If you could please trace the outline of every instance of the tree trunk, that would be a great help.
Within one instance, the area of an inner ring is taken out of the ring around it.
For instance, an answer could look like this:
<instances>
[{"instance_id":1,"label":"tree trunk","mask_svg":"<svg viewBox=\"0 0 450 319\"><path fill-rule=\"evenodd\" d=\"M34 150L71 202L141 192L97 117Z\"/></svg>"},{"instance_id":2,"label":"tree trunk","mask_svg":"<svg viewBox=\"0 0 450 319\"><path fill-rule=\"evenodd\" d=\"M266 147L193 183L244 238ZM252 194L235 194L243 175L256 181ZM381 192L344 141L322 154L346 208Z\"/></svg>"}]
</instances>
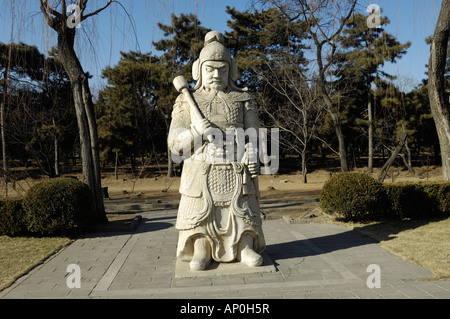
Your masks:
<instances>
[{"instance_id":1,"label":"tree trunk","mask_svg":"<svg viewBox=\"0 0 450 319\"><path fill-rule=\"evenodd\" d=\"M307 112L305 107L304 107L301 112L303 120L302 126L302 130L304 138L304 140L303 147L301 151L302 169L302 180L305 185L307 182L307 168L306 164L307 160L307 156L308 136L308 117Z\"/></svg>"},{"instance_id":2,"label":"tree trunk","mask_svg":"<svg viewBox=\"0 0 450 319\"><path fill-rule=\"evenodd\" d=\"M8 197L8 168L7 163L6 148L5 129L4 131L5 119L5 107L4 103L1 103L0 110L0 127L1 135L2 151L3 169L3 173L5 185L5 197Z\"/></svg>"},{"instance_id":3,"label":"tree trunk","mask_svg":"<svg viewBox=\"0 0 450 319\"><path fill-rule=\"evenodd\" d=\"M169 146L167 149L168 159L167 158L168 162L168 168L167 177L173 177L173 164L170 148L169 150Z\"/></svg>"},{"instance_id":4,"label":"tree trunk","mask_svg":"<svg viewBox=\"0 0 450 319\"><path fill-rule=\"evenodd\" d=\"M390 167L394 162L396 158L402 149L407 139L408 136L405 132L400 138L398 145L396 147L389 158L386 162L381 169L377 179L378 182L382 183L386 177L389 169Z\"/></svg>"},{"instance_id":5,"label":"tree trunk","mask_svg":"<svg viewBox=\"0 0 450 319\"><path fill-rule=\"evenodd\" d=\"M53 138L54 146L54 166L55 176L60 176L59 167L59 160L58 143L58 139L56 131L56 126L54 118L52 118L52 122L54 127L54 134Z\"/></svg>"},{"instance_id":6,"label":"tree trunk","mask_svg":"<svg viewBox=\"0 0 450 319\"><path fill-rule=\"evenodd\" d=\"M408 144L408 140L406 140L404 145L407 153L407 158L403 155L401 155L403 159L405 165L410 173L414 176L415 174L415 172L412 166L411 151L411 150Z\"/></svg>"},{"instance_id":7,"label":"tree trunk","mask_svg":"<svg viewBox=\"0 0 450 319\"><path fill-rule=\"evenodd\" d=\"M339 145L339 152L341 167L342 172L349 172L347 154L344 135L342 131L341 121L339 115L334 106L331 100L328 95L323 88L320 88L321 94L327 106L327 110L330 114L332 119Z\"/></svg>"},{"instance_id":8,"label":"tree trunk","mask_svg":"<svg viewBox=\"0 0 450 319\"><path fill-rule=\"evenodd\" d=\"M98 138L97 126L96 122L94 109L94 105L92 101L92 97L88 82L88 78L83 72L82 79L82 90L83 104L85 108L87 117L88 127L90 135L90 144L92 160L92 165L94 181L93 188L95 188L94 194L96 197L97 214L97 218L99 222L107 222L104 205L103 198L104 198L103 193L101 182L100 159L99 153Z\"/></svg>"},{"instance_id":9,"label":"tree trunk","mask_svg":"<svg viewBox=\"0 0 450 319\"><path fill-rule=\"evenodd\" d=\"M349 170L348 165L347 154L344 135L342 131L341 122L339 118L338 114L333 111L332 116L336 134L338 139L339 147L339 153L341 166L341 170L344 172L348 172Z\"/></svg>"},{"instance_id":10,"label":"tree trunk","mask_svg":"<svg viewBox=\"0 0 450 319\"><path fill-rule=\"evenodd\" d=\"M59 155L58 144L58 140L56 136L54 136L54 167L55 175L56 177L60 176L59 165Z\"/></svg>"},{"instance_id":11,"label":"tree trunk","mask_svg":"<svg viewBox=\"0 0 450 319\"><path fill-rule=\"evenodd\" d=\"M88 79L82 68L74 50L75 29L65 28L58 31L58 55L70 79L76 112L80 141L81 157L83 181L88 184L92 192L95 206L95 215L93 219L94 222L103 223L107 222L103 200L103 195L101 186L100 171L97 130L94 114L92 99L88 84Z\"/></svg>"},{"instance_id":12,"label":"tree trunk","mask_svg":"<svg viewBox=\"0 0 450 319\"><path fill-rule=\"evenodd\" d=\"M373 173L373 157L374 153L373 142L373 114L371 96L370 92L370 88L369 87L368 100L368 123L369 121L368 128L368 173Z\"/></svg>"},{"instance_id":13,"label":"tree trunk","mask_svg":"<svg viewBox=\"0 0 450 319\"><path fill-rule=\"evenodd\" d=\"M436 26L430 50L430 56L428 68L429 81L428 86L430 105L436 128L439 140L442 163L442 176L443 180L450 180L450 114L448 97L445 91L445 77L444 79L450 23L450 0L443 0L438 20Z\"/></svg>"},{"instance_id":14,"label":"tree trunk","mask_svg":"<svg viewBox=\"0 0 450 319\"><path fill-rule=\"evenodd\" d=\"M174 168L173 164L171 151L169 145L167 145L167 153L168 157L167 159L168 163L168 167L167 176L168 177L170 178L174 176ZM167 140L169 135L170 125L169 117L167 116L161 111L164 118L165 126L166 138L166 142Z\"/></svg>"},{"instance_id":15,"label":"tree trunk","mask_svg":"<svg viewBox=\"0 0 450 319\"><path fill-rule=\"evenodd\" d=\"M303 183L307 184L307 175L306 158L306 148L304 148L301 153L302 167L302 179Z\"/></svg>"},{"instance_id":16,"label":"tree trunk","mask_svg":"<svg viewBox=\"0 0 450 319\"><path fill-rule=\"evenodd\" d=\"M8 62L3 75L3 100L0 107L0 118L2 150L3 170L5 186L5 197L8 197L8 191L9 173L7 159L6 147L5 126L6 114L5 116L6 100L8 93L8 82L10 65L12 53L12 42L10 42L8 53Z\"/></svg>"},{"instance_id":17,"label":"tree trunk","mask_svg":"<svg viewBox=\"0 0 450 319\"><path fill-rule=\"evenodd\" d=\"M119 153L116 149L115 154L115 166L114 170L115 174L115 180L118 180L118 157Z\"/></svg>"}]
</instances>

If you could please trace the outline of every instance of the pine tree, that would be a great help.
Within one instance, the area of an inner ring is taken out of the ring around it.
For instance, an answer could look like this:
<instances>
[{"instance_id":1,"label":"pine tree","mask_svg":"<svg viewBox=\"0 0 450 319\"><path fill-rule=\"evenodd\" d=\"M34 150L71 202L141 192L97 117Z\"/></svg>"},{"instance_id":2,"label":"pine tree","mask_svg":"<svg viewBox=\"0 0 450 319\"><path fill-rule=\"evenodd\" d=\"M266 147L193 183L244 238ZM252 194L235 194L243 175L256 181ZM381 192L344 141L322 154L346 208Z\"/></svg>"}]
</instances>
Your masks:
<instances>
[{"instance_id":1,"label":"pine tree","mask_svg":"<svg viewBox=\"0 0 450 319\"><path fill-rule=\"evenodd\" d=\"M160 134L164 129L164 124L159 113L156 109L157 93L161 82L161 65L158 57L131 51L127 53L121 52L122 57L117 65L113 67L108 67L103 70L102 75L108 82L107 86L99 92L99 98L97 104L97 114L99 130L99 139L102 161L113 160L117 151L129 157L134 167L134 156L144 156L152 151L154 145L158 146L160 140L164 140L164 134Z\"/></svg>"},{"instance_id":2,"label":"pine tree","mask_svg":"<svg viewBox=\"0 0 450 319\"><path fill-rule=\"evenodd\" d=\"M435 165L440 165L439 148L439 142L431 111L428 95L427 83L422 83L419 87L406 94L406 110L405 119L402 121L410 137L411 145L413 152L413 156L418 157L425 150L431 150L434 155L433 161Z\"/></svg>"},{"instance_id":3,"label":"pine tree","mask_svg":"<svg viewBox=\"0 0 450 319\"><path fill-rule=\"evenodd\" d=\"M203 46L204 37L209 30L202 26L196 15L192 14L181 14L178 18L175 14L171 14L171 23L169 26L158 22L158 26L162 31L165 38L153 43L156 50L162 52L161 63L165 64L167 68L167 79L171 79L178 75L182 75L190 82L192 78L191 70L192 64L197 58Z\"/></svg>"},{"instance_id":4,"label":"pine tree","mask_svg":"<svg viewBox=\"0 0 450 319\"><path fill-rule=\"evenodd\" d=\"M181 74L185 76L188 81L192 81L191 68L203 45L204 37L209 30L201 26L196 16L192 14L188 15L182 14L178 17L173 14L170 25L157 24L163 32L164 38L153 44L157 50L162 53L158 56L151 53L127 52L121 52L121 58L117 66L104 68L102 75L108 82L107 86L100 91L97 106L97 115L99 126L99 136L102 160L112 160L117 151L129 157L134 168L134 156L152 152L156 149L162 152L168 151L169 173L171 175L171 157L166 143L172 109L175 100L178 94L173 87L171 79Z\"/></svg>"},{"instance_id":5,"label":"pine tree","mask_svg":"<svg viewBox=\"0 0 450 319\"><path fill-rule=\"evenodd\" d=\"M368 139L368 170L371 174L373 170L374 134L374 119L372 85L374 83L379 84L383 81L395 79L394 77L384 72L379 68L387 62L393 63L405 53L406 49L410 47L411 41L403 44L397 41L395 37L385 32L383 27L391 22L385 17L380 17L380 26L376 28L368 28L367 23L367 17L362 14L354 14L346 23L345 27L339 40L345 53L338 54L336 59L340 60L338 75L340 79L350 83L351 86L359 87L359 92L363 91L366 97L367 113Z\"/></svg>"},{"instance_id":6,"label":"pine tree","mask_svg":"<svg viewBox=\"0 0 450 319\"><path fill-rule=\"evenodd\" d=\"M179 75L183 75L189 83L192 82L192 64L198 57L202 48L205 35L210 30L202 26L196 15L192 14L182 14L178 17L174 14L171 15L171 25L157 24L163 32L165 38L153 44L157 50L162 52L161 61L161 73L160 84L158 88L156 105L160 113L164 118L166 126L166 136L168 135L171 118L172 107L178 94L176 90L173 88L172 79ZM170 151L171 150L167 149L168 159L168 176L172 176L172 161Z\"/></svg>"},{"instance_id":7,"label":"pine tree","mask_svg":"<svg viewBox=\"0 0 450 319\"><path fill-rule=\"evenodd\" d=\"M2 93L6 107L5 120L6 138L9 150L9 158L19 160L25 164L29 158L33 160L43 173L51 177L59 175L59 162L61 158L61 152L66 154L73 150L74 134L76 128L75 121L75 113L71 97L70 82L54 50L49 51L49 57L45 57L36 47L22 43L14 44L7 45L0 44L0 67L3 71L9 60L8 83L7 91L2 85ZM8 57L8 53L11 48L11 58Z\"/></svg>"}]
</instances>

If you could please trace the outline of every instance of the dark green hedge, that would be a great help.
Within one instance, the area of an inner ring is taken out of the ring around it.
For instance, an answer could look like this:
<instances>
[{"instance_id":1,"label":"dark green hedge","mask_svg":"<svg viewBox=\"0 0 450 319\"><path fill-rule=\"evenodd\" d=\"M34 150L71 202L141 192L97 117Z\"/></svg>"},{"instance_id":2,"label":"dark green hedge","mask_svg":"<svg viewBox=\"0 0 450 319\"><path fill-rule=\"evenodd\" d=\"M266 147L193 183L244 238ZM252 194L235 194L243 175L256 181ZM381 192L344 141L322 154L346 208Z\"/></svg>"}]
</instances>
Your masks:
<instances>
[{"instance_id":1,"label":"dark green hedge","mask_svg":"<svg viewBox=\"0 0 450 319\"><path fill-rule=\"evenodd\" d=\"M450 183L403 183L399 184L388 184L384 186L389 200L389 212L392 217L403 218L421 218L436 217L450 215Z\"/></svg>"},{"instance_id":2,"label":"dark green hedge","mask_svg":"<svg viewBox=\"0 0 450 319\"><path fill-rule=\"evenodd\" d=\"M364 221L379 218L384 211L386 202L385 197L385 193L382 184L379 183L368 174L352 173L340 173L331 177L325 184L320 195L320 204L322 209L328 214L335 215L338 219L346 221Z\"/></svg>"},{"instance_id":3,"label":"dark green hedge","mask_svg":"<svg viewBox=\"0 0 450 319\"><path fill-rule=\"evenodd\" d=\"M93 201L90 189L87 185L77 180L70 178L55 178L38 183L29 189L24 199L25 221L28 231L33 234L46 236L63 235L69 235L80 231L85 226L89 224L93 209Z\"/></svg>"},{"instance_id":4,"label":"dark green hedge","mask_svg":"<svg viewBox=\"0 0 450 319\"><path fill-rule=\"evenodd\" d=\"M320 197L320 204L322 209L327 213L335 216L339 219L345 221L365 221L394 218L400 219L409 218L430 218L442 216L450 216L450 183L412 183L390 184L381 184L367 174L353 173L342 173L335 175L326 182L322 190Z\"/></svg>"},{"instance_id":5,"label":"dark green hedge","mask_svg":"<svg viewBox=\"0 0 450 319\"><path fill-rule=\"evenodd\" d=\"M23 198L2 198L0 201L0 235L16 236L25 234L27 230L26 224L24 219Z\"/></svg>"}]
</instances>

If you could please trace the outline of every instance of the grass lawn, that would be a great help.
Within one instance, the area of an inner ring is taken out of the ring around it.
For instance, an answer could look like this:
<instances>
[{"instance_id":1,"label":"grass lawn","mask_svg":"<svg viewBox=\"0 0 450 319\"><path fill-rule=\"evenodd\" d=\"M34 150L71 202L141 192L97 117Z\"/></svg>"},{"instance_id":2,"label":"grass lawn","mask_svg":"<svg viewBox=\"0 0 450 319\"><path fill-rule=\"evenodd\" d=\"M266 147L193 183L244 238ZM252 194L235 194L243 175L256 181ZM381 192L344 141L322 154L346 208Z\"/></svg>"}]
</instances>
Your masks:
<instances>
[{"instance_id":1,"label":"grass lawn","mask_svg":"<svg viewBox=\"0 0 450 319\"><path fill-rule=\"evenodd\" d=\"M41 238L25 237L16 237L0 236L0 291L6 288L21 276L25 274L37 265L38 265L51 255L72 242L71 239L64 237L45 237ZM136 215L132 214L106 214L111 226L128 225Z\"/></svg>"},{"instance_id":2,"label":"grass lawn","mask_svg":"<svg viewBox=\"0 0 450 319\"><path fill-rule=\"evenodd\" d=\"M440 220L417 220L395 221L389 221L366 224L348 224L346 225L369 237L379 241L381 247L402 258L407 261L426 267L434 273L434 277L429 279L450 279L450 218Z\"/></svg>"},{"instance_id":3,"label":"grass lawn","mask_svg":"<svg viewBox=\"0 0 450 319\"><path fill-rule=\"evenodd\" d=\"M12 284L16 279L25 274L34 267L42 262L52 254L71 242L70 238L31 238L0 236L0 291Z\"/></svg>"}]
</instances>

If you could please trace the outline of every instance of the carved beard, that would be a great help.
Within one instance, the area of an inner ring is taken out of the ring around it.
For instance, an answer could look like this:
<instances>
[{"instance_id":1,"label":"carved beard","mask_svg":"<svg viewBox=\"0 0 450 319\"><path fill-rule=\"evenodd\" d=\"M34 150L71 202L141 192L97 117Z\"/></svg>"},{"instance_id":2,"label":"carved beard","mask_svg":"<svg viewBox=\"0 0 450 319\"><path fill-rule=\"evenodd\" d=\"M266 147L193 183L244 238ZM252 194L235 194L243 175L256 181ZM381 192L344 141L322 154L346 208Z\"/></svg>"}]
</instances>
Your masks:
<instances>
[{"instance_id":1,"label":"carved beard","mask_svg":"<svg viewBox=\"0 0 450 319\"><path fill-rule=\"evenodd\" d=\"M205 93L206 97L206 99L210 101L214 99L218 92L219 91L215 88L211 88L203 87L203 92Z\"/></svg>"}]
</instances>

